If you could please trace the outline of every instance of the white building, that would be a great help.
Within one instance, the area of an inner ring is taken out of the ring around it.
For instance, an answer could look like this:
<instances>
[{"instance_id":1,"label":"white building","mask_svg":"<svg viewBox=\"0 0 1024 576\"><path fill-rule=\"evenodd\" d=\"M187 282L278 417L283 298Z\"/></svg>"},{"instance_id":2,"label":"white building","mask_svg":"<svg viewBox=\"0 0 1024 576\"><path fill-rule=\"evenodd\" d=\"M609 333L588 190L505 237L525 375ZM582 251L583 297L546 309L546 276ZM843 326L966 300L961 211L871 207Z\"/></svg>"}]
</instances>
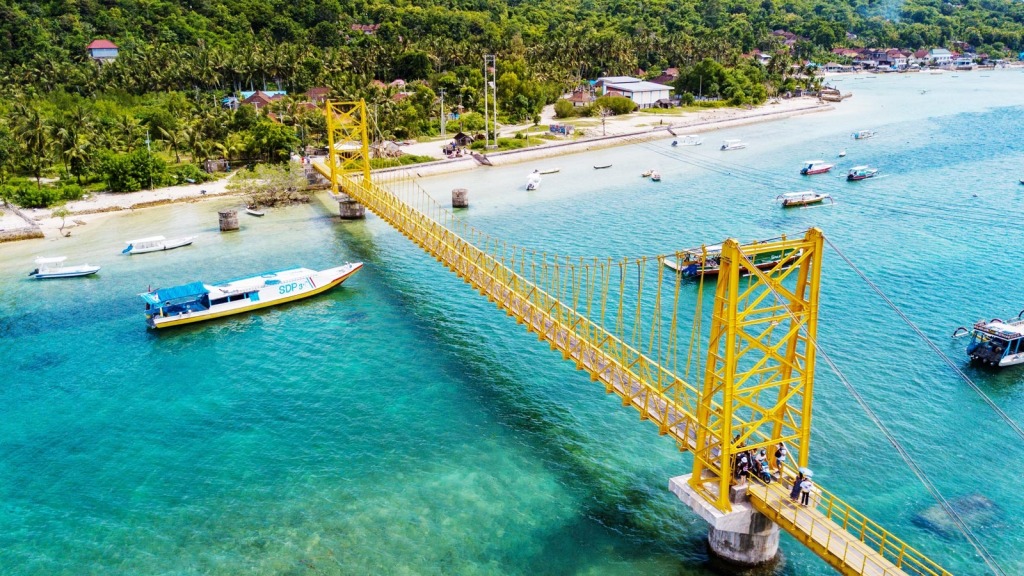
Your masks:
<instances>
[{"instance_id":1,"label":"white building","mask_svg":"<svg viewBox=\"0 0 1024 576\"><path fill-rule=\"evenodd\" d=\"M953 60L951 52L942 48L934 48L929 51L928 57L930 61L939 66L950 64Z\"/></svg>"},{"instance_id":2,"label":"white building","mask_svg":"<svg viewBox=\"0 0 1024 576\"><path fill-rule=\"evenodd\" d=\"M673 87L665 85L641 80L633 77L623 76L616 77L602 77L596 81L595 86L600 88L602 95L614 94L630 98L640 108L647 108L654 107L659 100L669 100Z\"/></svg>"}]
</instances>

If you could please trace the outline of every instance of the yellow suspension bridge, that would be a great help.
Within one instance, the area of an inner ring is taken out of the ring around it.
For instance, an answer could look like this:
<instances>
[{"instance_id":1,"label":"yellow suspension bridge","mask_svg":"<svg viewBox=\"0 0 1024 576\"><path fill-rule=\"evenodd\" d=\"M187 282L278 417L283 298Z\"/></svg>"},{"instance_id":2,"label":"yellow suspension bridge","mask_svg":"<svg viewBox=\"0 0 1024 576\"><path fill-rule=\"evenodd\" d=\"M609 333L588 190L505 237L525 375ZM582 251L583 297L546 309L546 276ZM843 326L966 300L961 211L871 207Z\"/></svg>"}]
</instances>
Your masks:
<instances>
[{"instance_id":1,"label":"yellow suspension bridge","mask_svg":"<svg viewBox=\"0 0 1024 576\"><path fill-rule=\"evenodd\" d=\"M366 104L329 102L327 108L330 158L313 166L330 181L333 193L344 203L362 205L395 228L589 376L676 442L680 450L693 452L692 474L672 479L670 489L713 525L709 537L713 550L727 558L755 563L775 557L780 527L842 574L945 576L950 573L822 487L816 486L810 506L797 506L784 482L736 481L734 459L742 451L765 448L770 456L778 443L785 443L795 467L787 467L787 478L809 463L816 334L823 236L816 228L799 237L742 245L732 239L723 243L703 374L694 374L701 353L700 295L689 342L679 342L681 276L663 265L682 254L612 260L551 255L515 246L473 228L428 196L412 179L397 174L387 182L371 179ZM773 254L776 265L763 271L753 263ZM737 543L754 541L755 550L740 550Z\"/></svg>"}]
</instances>

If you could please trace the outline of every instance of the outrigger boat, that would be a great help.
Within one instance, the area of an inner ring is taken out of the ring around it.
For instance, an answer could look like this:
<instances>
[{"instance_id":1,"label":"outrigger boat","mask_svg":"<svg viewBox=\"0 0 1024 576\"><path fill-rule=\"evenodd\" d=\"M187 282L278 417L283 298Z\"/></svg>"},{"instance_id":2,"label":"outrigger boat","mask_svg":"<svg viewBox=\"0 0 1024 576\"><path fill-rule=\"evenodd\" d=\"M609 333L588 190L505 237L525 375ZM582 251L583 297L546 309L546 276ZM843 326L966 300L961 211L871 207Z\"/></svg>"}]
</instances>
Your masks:
<instances>
[{"instance_id":1,"label":"outrigger boat","mask_svg":"<svg viewBox=\"0 0 1024 576\"><path fill-rule=\"evenodd\" d=\"M828 172L835 166L820 159L818 160L809 160L804 162L804 167L799 171L803 175L810 175L823 174Z\"/></svg>"},{"instance_id":2,"label":"outrigger boat","mask_svg":"<svg viewBox=\"0 0 1024 576\"><path fill-rule=\"evenodd\" d=\"M871 138L875 136L877 132L870 130L862 130L852 134L853 139L857 140Z\"/></svg>"},{"instance_id":3,"label":"outrigger boat","mask_svg":"<svg viewBox=\"0 0 1024 576\"><path fill-rule=\"evenodd\" d=\"M702 276L717 276L720 272L722 244L717 244L682 251L671 257L665 258L663 262L666 267L673 270L685 278L696 278ZM800 254L798 249L776 251L754 255L752 263L758 270L768 270L781 263L783 264L796 258ZM747 274L746 269L741 267L741 274ZM773 239L760 241L758 243L771 242Z\"/></svg>"},{"instance_id":4,"label":"outrigger boat","mask_svg":"<svg viewBox=\"0 0 1024 576\"><path fill-rule=\"evenodd\" d=\"M155 236L126 242L128 246L121 252L124 254L139 254L157 251L169 250L185 246L192 244L195 238L194 236L183 237L169 240L162 236Z\"/></svg>"},{"instance_id":5,"label":"outrigger boat","mask_svg":"<svg viewBox=\"0 0 1024 576\"><path fill-rule=\"evenodd\" d=\"M140 293L140 297L146 302L146 317L149 328L161 328L199 322L305 298L324 292L342 283L362 267L363 263L348 263L343 265L319 271L303 268L292 268L266 272L211 285L198 282Z\"/></svg>"},{"instance_id":6,"label":"outrigger boat","mask_svg":"<svg viewBox=\"0 0 1024 576\"><path fill-rule=\"evenodd\" d=\"M560 168L555 167L557 168L552 168L540 170L538 174L545 175L552 174L560 172Z\"/></svg>"},{"instance_id":7,"label":"outrigger boat","mask_svg":"<svg viewBox=\"0 0 1024 576\"><path fill-rule=\"evenodd\" d=\"M976 322L970 331L971 339L966 351L972 361L999 367L1011 366L1024 363L1024 320L1018 318L1017 320L1005 321L998 319ZM961 331L968 332L966 328L959 327L953 336L961 336Z\"/></svg>"},{"instance_id":8,"label":"outrigger boat","mask_svg":"<svg viewBox=\"0 0 1024 576\"><path fill-rule=\"evenodd\" d=\"M73 266L64 266L67 257L40 257L35 259L36 268L28 275L36 279L46 279L65 278L86 276L94 274L100 270L100 266L92 266L88 264Z\"/></svg>"},{"instance_id":9,"label":"outrigger boat","mask_svg":"<svg viewBox=\"0 0 1024 576\"><path fill-rule=\"evenodd\" d=\"M877 173L879 169L871 168L868 166L856 166L851 168L847 176L847 181L858 181L874 177Z\"/></svg>"},{"instance_id":10,"label":"outrigger boat","mask_svg":"<svg viewBox=\"0 0 1024 576\"><path fill-rule=\"evenodd\" d=\"M832 200L831 196L827 194L818 193L811 191L805 191L801 192L796 192L781 194L775 200L781 200L782 207L797 207L811 205L820 203L827 199Z\"/></svg>"}]
</instances>

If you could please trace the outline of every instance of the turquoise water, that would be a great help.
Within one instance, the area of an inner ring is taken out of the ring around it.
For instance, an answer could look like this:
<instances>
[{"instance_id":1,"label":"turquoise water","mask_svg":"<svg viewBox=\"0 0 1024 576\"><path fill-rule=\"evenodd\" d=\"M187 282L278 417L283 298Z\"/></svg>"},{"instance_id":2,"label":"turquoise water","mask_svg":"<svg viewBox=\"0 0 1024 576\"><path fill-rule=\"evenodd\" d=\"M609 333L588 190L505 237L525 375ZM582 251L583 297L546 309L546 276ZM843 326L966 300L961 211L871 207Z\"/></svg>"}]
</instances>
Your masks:
<instances>
[{"instance_id":1,"label":"turquoise water","mask_svg":"<svg viewBox=\"0 0 1024 576\"><path fill-rule=\"evenodd\" d=\"M341 224L317 204L274 211L263 219L243 218L240 233L218 234L216 210L234 201L220 200L117 215L75 230L71 238L0 245L0 354L7 372L0 387L0 572L7 574L284 574L713 574L702 542L707 527L667 492L667 478L688 472L690 460L650 426L378 219ZM567 254L620 256L661 253L733 236L749 240L819 226L948 354L964 366L963 341L948 339L954 327L984 317L1013 317L1024 305L1017 266L1022 237L1017 217L1024 205L1021 97L1024 73L996 72L841 79L839 87L856 95L831 112L707 133L704 147L671 150L665 141L424 180L422 185L443 200L454 186L470 188L471 209L463 213L475 226L514 242ZM971 525L1009 574L1023 572L1019 459L1020 440L830 252L826 257L819 331L822 344L948 498L982 494L1000 513ZM934 502L824 364L819 365L811 462L823 484L958 574L986 573L963 538L927 530L913 517ZM311 300L165 333L146 331L138 291L198 279L212 281L294 264L321 268L353 259L367 265L340 289ZM1018 422L1024 421L1024 369L991 372L966 368L969 375ZM37 255L57 255L104 266L95 278L38 283L25 277ZM133 257L119 255L124 239L157 234L198 234L194 247ZM827 574L826 565L786 537L779 575ZM783 211L772 201L779 193L811 187L833 194L833 206ZM805 158L833 158L845 147L836 174L802 179L796 172ZM837 177L862 162L881 167L881 177L851 185ZM521 190L532 168L562 167L533 194ZM744 151L720 153L716 141L737 136L751 145ZM640 180L639 171L653 167L664 175L660 185ZM851 131L878 129L876 139L854 143ZM613 168L595 173L590 165L610 162Z\"/></svg>"}]
</instances>

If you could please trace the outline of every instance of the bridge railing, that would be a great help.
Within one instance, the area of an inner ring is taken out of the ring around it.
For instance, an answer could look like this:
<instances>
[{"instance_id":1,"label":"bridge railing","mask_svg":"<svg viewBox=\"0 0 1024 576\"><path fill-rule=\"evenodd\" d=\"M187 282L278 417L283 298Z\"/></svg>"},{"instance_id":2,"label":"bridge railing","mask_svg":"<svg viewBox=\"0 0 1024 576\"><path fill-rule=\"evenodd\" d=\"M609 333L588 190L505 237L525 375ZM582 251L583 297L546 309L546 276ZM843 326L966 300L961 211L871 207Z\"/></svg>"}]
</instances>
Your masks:
<instances>
[{"instance_id":1,"label":"bridge railing","mask_svg":"<svg viewBox=\"0 0 1024 576\"><path fill-rule=\"evenodd\" d=\"M859 574L878 574L884 576L906 574L917 576L952 576L949 572L842 500L816 484L810 500L813 508L800 505L790 499L790 492L780 481L767 484L752 479L748 486L748 493L762 501L770 509L773 519L792 533L795 526L795 536L821 555L823 551L832 555L843 564L857 570ZM878 564L856 546L849 536L892 564L897 570ZM820 515L807 513L811 508Z\"/></svg>"}]
</instances>

